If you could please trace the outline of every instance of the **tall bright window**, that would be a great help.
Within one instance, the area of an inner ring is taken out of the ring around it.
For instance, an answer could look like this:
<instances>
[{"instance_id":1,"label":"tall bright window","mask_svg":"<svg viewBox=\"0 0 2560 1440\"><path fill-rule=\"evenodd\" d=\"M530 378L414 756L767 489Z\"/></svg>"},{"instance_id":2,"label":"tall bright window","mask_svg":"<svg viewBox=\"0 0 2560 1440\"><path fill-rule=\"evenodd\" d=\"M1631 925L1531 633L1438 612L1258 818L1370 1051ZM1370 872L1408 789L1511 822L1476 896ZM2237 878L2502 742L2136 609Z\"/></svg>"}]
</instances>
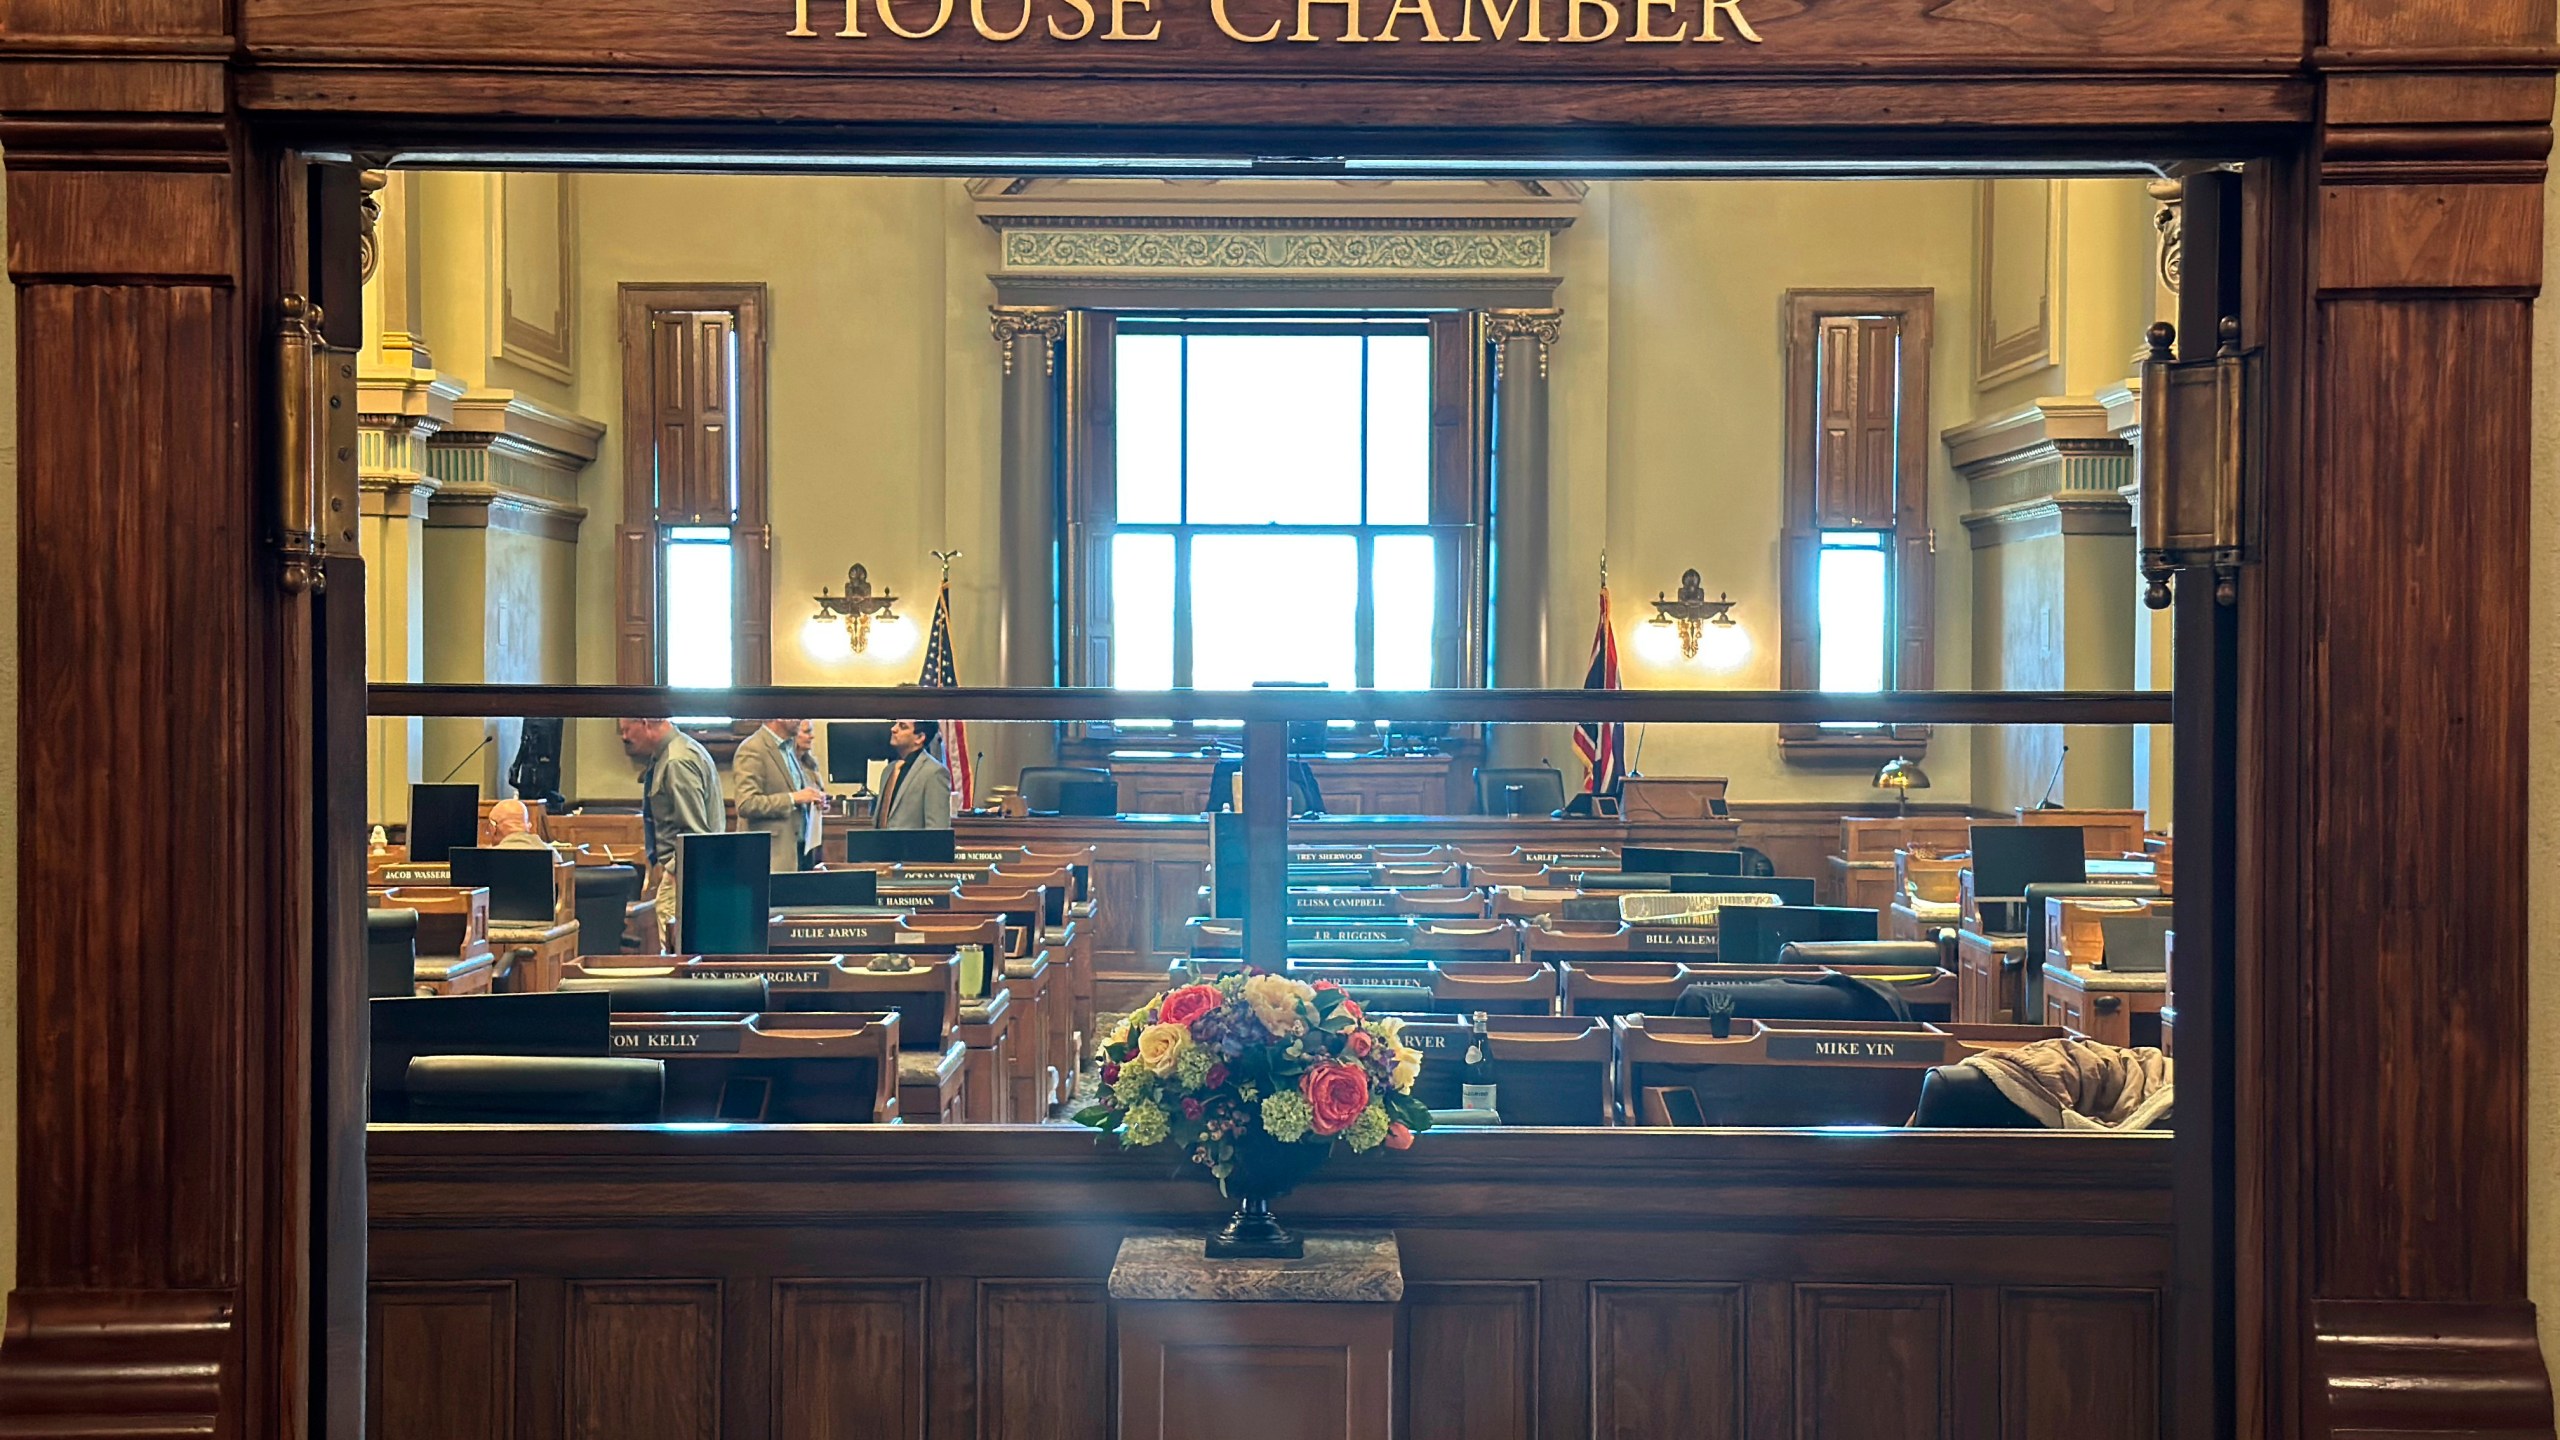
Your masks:
<instances>
[{"instance_id":1,"label":"tall bright window","mask_svg":"<svg viewBox=\"0 0 2560 1440\"><path fill-rule=\"evenodd\" d=\"M663 541L665 675L667 685L683 688L727 689L735 683L736 664L734 540L729 527L667 527Z\"/></svg>"},{"instance_id":2,"label":"tall bright window","mask_svg":"<svg viewBox=\"0 0 2560 1440\"><path fill-rule=\"evenodd\" d=\"M1432 685L1443 615L1433 514L1433 341L1426 321L1220 321L1121 319L1114 338L1116 499L1110 540L1111 680L1116 687L1238 689L1270 683L1419 690Z\"/></svg>"}]
</instances>

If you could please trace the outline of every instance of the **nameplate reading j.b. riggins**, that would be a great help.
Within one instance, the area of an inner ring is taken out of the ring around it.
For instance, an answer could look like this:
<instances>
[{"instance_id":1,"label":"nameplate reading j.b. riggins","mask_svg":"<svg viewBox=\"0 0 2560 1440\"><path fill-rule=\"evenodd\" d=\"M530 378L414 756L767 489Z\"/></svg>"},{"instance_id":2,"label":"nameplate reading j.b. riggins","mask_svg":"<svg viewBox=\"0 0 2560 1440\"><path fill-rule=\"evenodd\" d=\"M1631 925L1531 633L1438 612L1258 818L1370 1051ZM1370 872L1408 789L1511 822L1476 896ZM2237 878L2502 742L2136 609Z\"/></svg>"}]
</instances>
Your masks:
<instances>
[{"instance_id":1,"label":"nameplate reading j.b. riggins","mask_svg":"<svg viewBox=\"0 0 2560 1440\"><path fill-rule=\"evenodd\" d=\"M1766 1040L1765 1055L1772 1060L1816 1061L1830 1063L1931 1064L1944 1058L1944 1042L1937 1038L1888 1038L1830 1035L1772 1035Z\"/></svg>"},{"instance_id":2,"label":"nameplate reading j.b. riggins","mask_svg":"<svg viewBox=\"0 0 2560 1440\"><path fill-rule=\"evenodd\" d=\"M661 1027L613 1031L610 1050L619 1053L735 1053L741 1051L743 1034L741 1029L726 1026L717 1028Z\"/></svg>"}]
</instances>

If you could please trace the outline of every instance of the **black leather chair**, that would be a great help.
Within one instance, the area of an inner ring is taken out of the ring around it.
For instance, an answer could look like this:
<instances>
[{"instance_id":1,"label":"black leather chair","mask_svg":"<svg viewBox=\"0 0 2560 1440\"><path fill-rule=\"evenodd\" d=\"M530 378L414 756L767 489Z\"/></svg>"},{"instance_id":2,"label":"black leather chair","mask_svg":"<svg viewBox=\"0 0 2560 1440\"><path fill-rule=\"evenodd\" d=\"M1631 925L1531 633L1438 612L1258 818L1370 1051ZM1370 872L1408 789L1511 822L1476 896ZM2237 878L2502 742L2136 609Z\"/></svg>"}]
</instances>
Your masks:
<instances>
[{"instance_id":1,"label":"black leather chair","mask_svg":"<svg viewBox=\"0 0 2560 1440\"><path fill-rule=\"evenodd\" d=\"M560 983L562 991L601 991L606 993L615 1014L689 1012L762 1013L769 1005L768 984L762 976L724 977L713 978L611 977L570 978Z\"/></svg>"},{"instance_id":2,"label":"black leather chair","mask_svg":"<svg viewBox=\"0 0 2560 1440\"><path fill-rule=\"evenodd\" d=\"M1023 768L1017 781L1026 808L1033 812L1067 815L1109 815L1118 813L1118 797L1114 773L1106 768L1037 766Z\"/></svg>"},{"instance_id":3,"label":"black leather chair","mask_svg":"<svg viewBox=\"0 0 2560 1440\"><path fill-rule=\"evenodd\" d=\"M388 909L373 908L367 912L367 956L368 998L392 998L412 996L415 992L415 970L418 911L406 908Z\"/></svg>"},{"instance_id":4,"label":"black leather chair","mask_svg":"<svg viewBox=\"0 0 2560 1440\"><path fill-rule=\"evenodd\" d=\"M634 1058L441 1055L412 1058L406 1074L409 1120L420 1123L546 1124L656 1124L664 1114L664 1062Z\"/></svg>"},{"instance_id":5,"label":"black leather chair","mask_svg":"<svg viewBox=\"0 0 2560 1440\"><path fill-rule=\"evenodd\" d=\"M582 955L612 955L626 950L625 917L628 904L639 900L642 878L638 867L625 864L577 867L573 875L574 908L580 928L578 952Z\"/></svg>"},{"instance_id":6,"label":"black leather chair","mask_svg":"<svg viewBox=\"0 0 2560 1440\"><path fill-rule=\"evenodd\" d=\"M1565 807L1563 773L1550 767L1480 767L1473 771L1479 812L1488 815L1548 815Z\"/></svg>"},{"instance_id":7,"label":"black leather chair","mask_svg":"<svg viewBox=\"0 0 2560 1440\"><path fill-rule=\"evenodd\" d=\"M2040 1129L2040 1123L2001 1093L1985 1074L1969 1065L1935 1067L1924 1076L1920 1097L1911 1125L1916 1128L1983 1129Z\"/></svg>"},{"instance_id":8,"label":"black leather chair","mask_svg":"<svg viewBox=\"0 0 2560 1440\"><path fill-rule=\"evenodd\" d=\"M1720 982L1712 979L1689 986L1678 1001L1675 1013L1682 1016L1706 1016L1710 995L1730 995L1734 1003L1731 1013L1736 1019L1793 1020L1826 1020L1860 1022L1906 1022L1912 1019L1910 1007L1888 987L1842 974L1813 977Z\"/></svg>"},{"instance_id":9,"label":"black leather chair","mask_svg":"<svg viewBox=\"0 0 2560 1440\"><path fill-rule=\"evenodd\" d=\"M1953 931L1945 943L1933 941L1790 941L1780 948L1775 962L1782 965L1862 965L1952 969L1954 958Z\"/></svg>"}]
</instances>

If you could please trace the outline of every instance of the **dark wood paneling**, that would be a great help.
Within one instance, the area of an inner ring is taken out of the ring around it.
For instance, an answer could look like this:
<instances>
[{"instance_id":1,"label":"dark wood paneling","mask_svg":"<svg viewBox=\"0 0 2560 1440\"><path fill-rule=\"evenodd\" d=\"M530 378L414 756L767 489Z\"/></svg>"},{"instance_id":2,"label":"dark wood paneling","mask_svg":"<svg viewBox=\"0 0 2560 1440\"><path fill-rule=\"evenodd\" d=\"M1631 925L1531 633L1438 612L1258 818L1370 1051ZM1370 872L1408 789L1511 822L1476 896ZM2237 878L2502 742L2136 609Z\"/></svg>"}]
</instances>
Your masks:
<instances>
[{"instance_id":1,"label":"dark wood paneling","mask_svg":"<svg viewBox=\"0 0 2560 1440\"><path fill-rule=\"evenodd\" d=\"M2159 1301L2155 1292L2016 1288L2003 1294L2001 1306L2001 1435L2004 1440L2045 1440L2062 1435L2078 1440L2157 1440L2159 1394L2155 1383L2144 1383L2141 1377L2156 1375Z\"/></svg>"},{"instance_id":2,"label":"dark wood paneling","mask_svg":"<svg viewBox=\"0 0 2560 1440\"><path fill-rule=\"evenodd\" d=\"M637 1282L573 1281L567 1291L567 1355L563 1387L566 1440L711 1440L720 1434L721 1286L718 1282Z\"/></svg>"},{"instance_id":3,"label":"dark wood paneling","mask_svg":"<svg viewBox=\"0 0 2560 1440\"><path fill-rule=\"evenodd\" d=\"M1796 1289L1794 1361L1798 1440L1955 1440L1952 1375L1954 1359L1950 1290L1945 1287L1851 1286L1812 1285Z\"/></svg>"},{"instance_id":4,"label":"dark wood paneling","mask_svg":"<svg viewBox=\"0 0 2560 1440\"><path fill-rule=\"evenodd\" d=\"M2320 284L2331 289L2365 289L2378 287L2527 289L2539 283L2543 193L2541 185L2411 185L2336 185L2323 191Z\"/></svg>"},{"instance_id":5,"label":"dark wood paneling","mask_svg":"<svg viewBox=\"0 0 2560 1440\"><path fill-rule=\"evenodd\" d=\"M987 1282L978 1286L980 1353L978 1401L984 1440L1105 1440L1111 1430L1110 1317L1107 1294L1099 1282Z\"/></svg>"},{"instance_id":6,"label":"dark wood paneling","mask_svg":"<svg viewBox=\"0 0 2560 1440\"><path fill-rule=\"evenodd\" d=\"M1743 1289L1735 1285L1596 1284L1590 1288L1592 1434L1600 1440L1743 1440L1745 1394Z\"/></svg>"},{"instance_id":7,"label":"dark wood paneling","mask_svg":"<svg viewBox=\"0 0 2560 1440\"><path fill-rule=\"evenodd\" d=\"M374 1285L370 1304L368 1433L378 1440L504 1440L514 1434L515 1285L502 1282L388 1283Z\"/></svg>"},{"instance_id":8,"label":"dark wood paneling","mask_svg":"<svg viewBox=\"0 0 2560 1440\"><path fill-rule=\"evenodd\" d=\"M881 1283L822 1280L777 1280L774 1285L772 1394L778 1405L774 1423L775 1440L831 1440L855 1436L923 1440L926 1396L925 1286L922 1281Z\"/></svg>"},{"instance_id":9,"label":"dark wood paneling","mask_svg":"<svg viewBox=\"0 0 2560 1440\"><path fill-rule=\"evenodd\" d=\"M1406 1424L1402 1433L1410 1440L1532 1440L1536 1433L1539 1312L1539 1289L1535 1284L1409 1284L1406 1293Z\"/></svg>"}]
</instances>

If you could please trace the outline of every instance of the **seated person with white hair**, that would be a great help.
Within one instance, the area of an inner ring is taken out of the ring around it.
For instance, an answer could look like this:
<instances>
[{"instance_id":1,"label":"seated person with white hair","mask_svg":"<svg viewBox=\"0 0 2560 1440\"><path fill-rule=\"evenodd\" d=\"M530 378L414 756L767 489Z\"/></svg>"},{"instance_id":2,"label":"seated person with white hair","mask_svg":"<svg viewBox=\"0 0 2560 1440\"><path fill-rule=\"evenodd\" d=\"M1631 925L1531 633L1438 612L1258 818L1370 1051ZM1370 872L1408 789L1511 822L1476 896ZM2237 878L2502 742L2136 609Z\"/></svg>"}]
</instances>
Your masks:
<instances>
[{"instance_id":1,"label":"seated person with white hair","mask_svg":"<svg viewBox=\"0 0 2560 1440\"><path fill-rule=\"evenodd\" d=\"M496 848L547 849L549 843L535 830L535 818L528 805L520 799L503 799L492 804L487 822L492 839L491 844Z\"/></svg>"}]
</instances>

